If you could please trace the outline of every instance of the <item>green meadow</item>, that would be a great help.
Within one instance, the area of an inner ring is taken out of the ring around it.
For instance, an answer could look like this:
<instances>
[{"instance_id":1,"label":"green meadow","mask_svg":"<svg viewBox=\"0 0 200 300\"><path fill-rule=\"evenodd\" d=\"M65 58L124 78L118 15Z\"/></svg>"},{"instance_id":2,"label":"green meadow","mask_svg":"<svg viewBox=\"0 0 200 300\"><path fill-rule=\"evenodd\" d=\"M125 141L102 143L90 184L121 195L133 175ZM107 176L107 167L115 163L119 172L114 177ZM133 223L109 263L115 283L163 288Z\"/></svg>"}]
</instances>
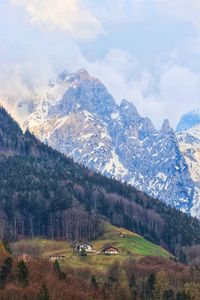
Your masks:
<instances>
[{"instance_id":1,"label":"green meadow","mask_svg":"<svg viewBox=\"0 0 200 300\"><path fill-rule=\"evenodd\" d=\"M122 228L115 227L107 223L105 225L105 232L103 236L99 239L91 242L93 249L97 250L97 253L87 254L87 256L82 256L78 253L74 252L74 245L69 242L63 241L40 239L24 239L16 242L12 244L13 248L19 251L24 252L36 251L36 254L44 258L49 259L49 256L54 255L64 255L65 257L61 262L62 265L73 267L81 268L83 267L90 268L101 271L105 271L109 265L113 263L116 259L122 262L130 257L137 259L144 256L161 256L167 258L171 257L169 253L161 247L150 242L145 239L139 235ZM101 252L105 245L109 245L118 248L120 253L116 255L105 255Z\"/></svg>"}]
</instances>

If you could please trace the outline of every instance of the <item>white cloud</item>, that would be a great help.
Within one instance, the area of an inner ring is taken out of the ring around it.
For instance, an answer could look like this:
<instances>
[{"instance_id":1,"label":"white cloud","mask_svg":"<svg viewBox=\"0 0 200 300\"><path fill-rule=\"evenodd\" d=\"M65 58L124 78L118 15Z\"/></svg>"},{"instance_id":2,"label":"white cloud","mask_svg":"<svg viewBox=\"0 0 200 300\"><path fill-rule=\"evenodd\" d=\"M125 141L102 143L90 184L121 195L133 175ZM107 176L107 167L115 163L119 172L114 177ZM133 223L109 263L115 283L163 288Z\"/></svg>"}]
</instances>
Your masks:
<instances>
[{"instance_id":1,"label":"white cloud","mask_svg":"<svg viewBox=\"0 0 200 300\"><path fill-rule=\"evenodd\" d=\"M99 35L103 33L103 29L101 24L99 20L82 4L77 0L14 0L9 0L14 4L18 5L22 7L26 10L30 17L32 22L43 24L49 29L56 29L61 30L66 32L76 39L89 39L94 38Z\"/></svg>"},{"instance_id":2,"label":"white cloud","mask_svg":"<svg viewBox=\"0 0 200 300\"><path fill-rule=\"evenodd\" d=\"M172 60L158 66L151 73L136 59L126 52L119 49L112 49L103 59L92 64L86 62L85 67L89 70L91 74L100 78L117 101L119 103L122 98L125 98L134 103L142 115L150 117L158 128L161 126L164 119L169 118L171 125L175 128L182 114L195 108L199 108L200 98L200 72L195 72L188 67L177 64Z\"/></svg>"},{"instance_id":3,"label":"white cloud","mask_svg":"<svg viewBox=\"0 0 200 300\"><path fill-rule=\"evenodd\" d=\"M94 3L96 4L92 6L95 12L100 18L103 22L109 23L114 25L118 24L127 23L134 23L139 22L143 20L147 17L148 13L148 3L144 0L123 0L125 1L119 0L102 0L98 3ZM93 2L93 0L88 0L89 3Z\"/></svg>"},{"instance_id":4,"label":"white cloud","mask_svg":"<svg viewBox=\"0 0 200 300\"><path fill-rule=\"evenodd\" d=\"M149 87L151 80L151 76L148 71L145 70L139 61L126 52L119 49L111 49L102 60L96 61L93 63L88 63L84 66L89 70L89 72L93 75L99 78L105 85L114 97L119 104L122 98L128 99L134 102L140 111L143 112L141 109L144 97L145 92Z\"/></svg>"},{"instance_id":5,"label":"white cloud","mask_svg":"<svg viewBox=\"0 0 200 300\"><path fill-rule=\"evenodd\" d=\"M174 65L172 64L163 69L159 75L156 92L149 94L145 100L145 103L142 104L146 106L146 109L153 120L156 120L156 125L161 125L163 119L169 118L171 125L175 128L182 114L196 108L199 108L200 98L200 73L196 73L190 70L189 68L178 65Z\"/></svg>"},{"instance_id":6,"label":"white cloud","mask_svg":"<svg viewBox=\"0 0 200 300\"><path fill-rule=\"evenodd\" d=\"M66 54L65 52L55 48L53 53L39 54L35 56L31 56L28 60L26 58L23 62L14 65L5 63L0 64L1 71L0 76L0 101L10 108L12 107L12 113L16 115L19 103L23 102L29 104L33 96L33 92L35 87L39 88L42 91L49 81L56 78L64 69L70 72L75 71L82 67L86 68L90 74L100 79L112 94L117 101L119 103L122 98L127 98L134 102L142 114L143 112L143 102L144 98L143 94L148 88L151 77L149 73L145 70L143 68L139 61L126 52L119 49L111 49L102 60L97 60L93 62L89 62L81 53L78 47L71 44L70 47L70 51ZM19 122L21 118L19 114L18 118ZM58 55L54 55L55 51Z\"/></svg>"},{"instance_id":7,"label":"white cloud","mask_svg":"<svg viewBox=\"0 0 200 300\"><path fill-rule=\"evenodd\" d=\"M78 69L85 64L86 61L80 52L78 46L66 39L61 43L55 43L53 48L48 51L39 44L37 46L37 51L31 51L32 43L27 50L28 54L25 56L20 52L13 61L12 57L12 51L10 54L10 47L0 50L0 101L17 119L19 122L26 116L22 115L26 112L18 109L19 103L24 103L26 109L30 105L35 89L42 95L43 90L46 88L50 80L54 79L65 69L71 72ZM69 49L67 53L65 49Z\"/></svg>"},{"instance_id":8,"label":"white cloud","mask_svg":"<svg viewBox=\"0 0 200 300\"><path fill-rule=\"evenodd\" d=\"M46 87L49 81L49 77L55 76L55 72L46 57L41 55L40 57L32 57L31 60L26 60L23 62L12 64L14 63L0 62L0 70L1 68L0 77L0 101L12 114L19 121L24 118L24 114L27 112L26 110L30 104L33 96L34 89L37 87L42 90L43 87ZM19 110L19 104L24 102L23 111ZM38 67L42 65L42 68Z\"/></svg>"},{"instance_id":9,"label":"white cloud","mask_svg":"<svg viewBox=\"0 0 200 300\"><path fill-rule=\"evenodd\" d=\"M198 0L153 0L156 6L160 11L161 12L166 15L171 15L171 16L180 20L192 23L196 28L200 29L200 1Z\"/></svg>"},{"instance_id":10,"label":"white cloud","mask_svg":"<svg viewBox=\"0 0 200 300\"><path fill-rule=\"evenodd\" d=\"M165 65L161 64L156 71L150 73L139 61L126 52L119 49L111 49L103 59L90 62L82 55L78 48L74 46L73 51L67 53L55 51L59 54L55 57L49 54L45 56L42 55L33 57L29 60L14 66L5 65L1 64L0 83L0 101L4 103L15 116L20 102L25 102L28 106L32 98L34 87L41 89L41 96L43 90L47 85L50 79L54 79L65 69L71 72L75 71L82 67L86 68L92 76L99 78L105 85L119 104L123 97L134 103L141 115L150 117L157 127L160 127L165 118L169 118L172 125L175 128L180 116L184 113L194 108L199 107L200 91L200 73L195 73L190 69L174 63L174 61ZM24 110L19 113L25 114ZM20 120L20 114L17 119Z\"/></svg>"},{"instance_id":11,"label":"white cloud","mask_svg":"<svg viewBox=\"0 0 200 300\"><path fill-rule=\"evenodd\" d=\"M87 69L90 74L100 79L118 102L123 98L133 101L141 114L150 117L159 128L164 118L169 118L174 127L182 114L199 106L200 94L200 41L197 34L189 36L172 46L172 50L167 53L152 54L151 61L148 67L143 65L143 60L139 61L135 56L128 53L129 49L124 46L127 51L119 49L112 49L113 44L115 48L117 43L111 44L103 49L107 41L101 40L103 52L98 56L89 61L82 53L80 46L63 34L57 36L57 30L52 34L43 34L38 37L22 35L13 28L15 36L19 37L19 44L7 44L8 51L0 48L2 55L0 55L0 98L7 104L13 105L13 110L19 102L24 101L28 103L31 97L33 87L38 86L42 89L47 83L65 69L71 72L83 67ZM102 21L109 22L109 12L111 12L110 20L111 24L140 20L141 12L144 12L144 3L148 0L115 0L103 0L95 7L104 9L99 13L89 4L94 3L93 0L48 0L10 0L25 8L31 17L32 21L47 24L51 27L62 29L77 38L90 37L102 31L101 25L93 28L91 24L91 18L96 23L97 19L92 15L91 10ZM188 1L182 0L167 1L163 0L151 0L147 3L155 3L162 14L166 14L185 21L192 22L196 27L198 22L199 8L197 1L191 0L188 8ZM151 50L151 40L148 38L148 44L143 42L144 35L141 39L141 49L149 45ZM98 52L99 43L93 45L94 52ZM82 2L87 3L88 11L85 7L80 11ZM91 42L88 47L84 48L84 52L90 51ZM132 28L130 24L126 24L124 30ZM75 10L66 10L66 6L73 8L75 4ZM84 13L89 14L89 17L83 20ZM86 34L85 28L89 28L90 34ZM106 8L107 16L102 14ZM134 44L134 40L130 39L130 43ZM18 11L19 7L12 6ZM78 26L79 22L83 25Z\"/></svg>"},{"instance_id":12,"label":"white cloud","mask_svg":"<svg viewBox=\"0 0 200 300\"><path fill-rule=\"evenodd\" d=\"M199 107L200 99L200 73L196 73L185 67L177 65L173 65L162 74L160 80L160 96L162 100L168 108L167 112L171 119L175 124L178 120L177 119L183 112L189 111L193 108Z\"/></svg>"}]
</instances>

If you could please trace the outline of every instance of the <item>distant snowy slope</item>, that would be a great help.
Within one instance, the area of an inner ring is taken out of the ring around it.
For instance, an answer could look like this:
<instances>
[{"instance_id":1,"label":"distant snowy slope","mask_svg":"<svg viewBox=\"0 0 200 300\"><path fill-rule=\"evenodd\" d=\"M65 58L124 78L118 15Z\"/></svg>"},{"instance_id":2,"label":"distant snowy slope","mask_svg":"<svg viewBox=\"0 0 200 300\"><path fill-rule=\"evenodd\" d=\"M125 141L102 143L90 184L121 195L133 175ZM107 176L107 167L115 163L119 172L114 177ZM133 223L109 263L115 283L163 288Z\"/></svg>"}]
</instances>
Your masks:
<instances>
[{"instance_id":1,"label":"distant snowy slope","mask_svg":"<svg viewBox=\"0 0 200 300\"><path fill-rule=\"evenodd\" d=\"M191 128L199 124L200 124L200 109L199 109L191 112L187 113L182 116L180 121L177 126L177 132L181 132Z\"/></svg>"},{"instance_id":2,"label":"distant snowy slope","mask_svg":"<svg viewBox=\"0 0 200 300\"><path fill-rule=\"evenodd\" d=\"M193 200L192 210L191 211L192 215L196 216L200 216L200 124L186 130L182 132L178 132L177 135L178 140L180 145L180 148L183 154L185 159L188 166L191 177L195 184L195 190Z\"/></svg>"}]
</instances>

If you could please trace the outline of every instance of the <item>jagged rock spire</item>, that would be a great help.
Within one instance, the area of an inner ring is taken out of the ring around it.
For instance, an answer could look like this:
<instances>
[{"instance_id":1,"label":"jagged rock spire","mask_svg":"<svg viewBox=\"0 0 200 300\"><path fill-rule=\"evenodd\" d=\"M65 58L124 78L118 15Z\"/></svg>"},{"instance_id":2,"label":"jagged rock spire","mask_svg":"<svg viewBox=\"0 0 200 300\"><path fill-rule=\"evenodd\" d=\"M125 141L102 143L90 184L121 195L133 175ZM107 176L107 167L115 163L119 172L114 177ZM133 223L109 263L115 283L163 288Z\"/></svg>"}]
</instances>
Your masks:
<instances>
[{"instance_id":1,"label":"jagged rock spire","mask_svg":"<svg viewBox=\"0 0 200 300\"><path fill-rule=\"evenodd\" d=\"M162 126L162 131L169 131L167 130L171 129L170 124L168 119L165 119Z\"/></svg>"}]
</instances>

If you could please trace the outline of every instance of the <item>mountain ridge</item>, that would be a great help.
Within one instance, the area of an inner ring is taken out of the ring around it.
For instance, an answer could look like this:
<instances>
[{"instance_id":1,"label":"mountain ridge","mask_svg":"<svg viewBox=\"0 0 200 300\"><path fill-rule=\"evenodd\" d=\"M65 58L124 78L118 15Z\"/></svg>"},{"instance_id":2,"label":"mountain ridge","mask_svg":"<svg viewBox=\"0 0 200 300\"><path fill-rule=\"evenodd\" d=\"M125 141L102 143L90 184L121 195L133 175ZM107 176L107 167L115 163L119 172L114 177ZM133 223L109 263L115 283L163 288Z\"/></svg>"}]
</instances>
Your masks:
<instances>
[{"instance_id":1,"label":"mountain ridge","mask_svg":"<svg viewBox=\"0 0 200 300\"><path fill-rule=\"evenodd\" d=\"M191 210L194 193L194 185L189 172L185 159L181 153L175 132L170 127L168 120L165 120L161 130L156 130L151 120L140 116L134 104L123 99L120 105L118 105L102 83L97 79L89 75L87 71L82 69L70 75L65 75L55 81L53 85L49 86L45 97L34 104L35 109L28 117L24 124L24 126L29 128L41 141L46 142L55 149L71 157L78 163L82 163L91 169L100 172L104 175L110 176L133 185L138 189L173 206L186 212Z\"/></svg>"}]
</instances>

